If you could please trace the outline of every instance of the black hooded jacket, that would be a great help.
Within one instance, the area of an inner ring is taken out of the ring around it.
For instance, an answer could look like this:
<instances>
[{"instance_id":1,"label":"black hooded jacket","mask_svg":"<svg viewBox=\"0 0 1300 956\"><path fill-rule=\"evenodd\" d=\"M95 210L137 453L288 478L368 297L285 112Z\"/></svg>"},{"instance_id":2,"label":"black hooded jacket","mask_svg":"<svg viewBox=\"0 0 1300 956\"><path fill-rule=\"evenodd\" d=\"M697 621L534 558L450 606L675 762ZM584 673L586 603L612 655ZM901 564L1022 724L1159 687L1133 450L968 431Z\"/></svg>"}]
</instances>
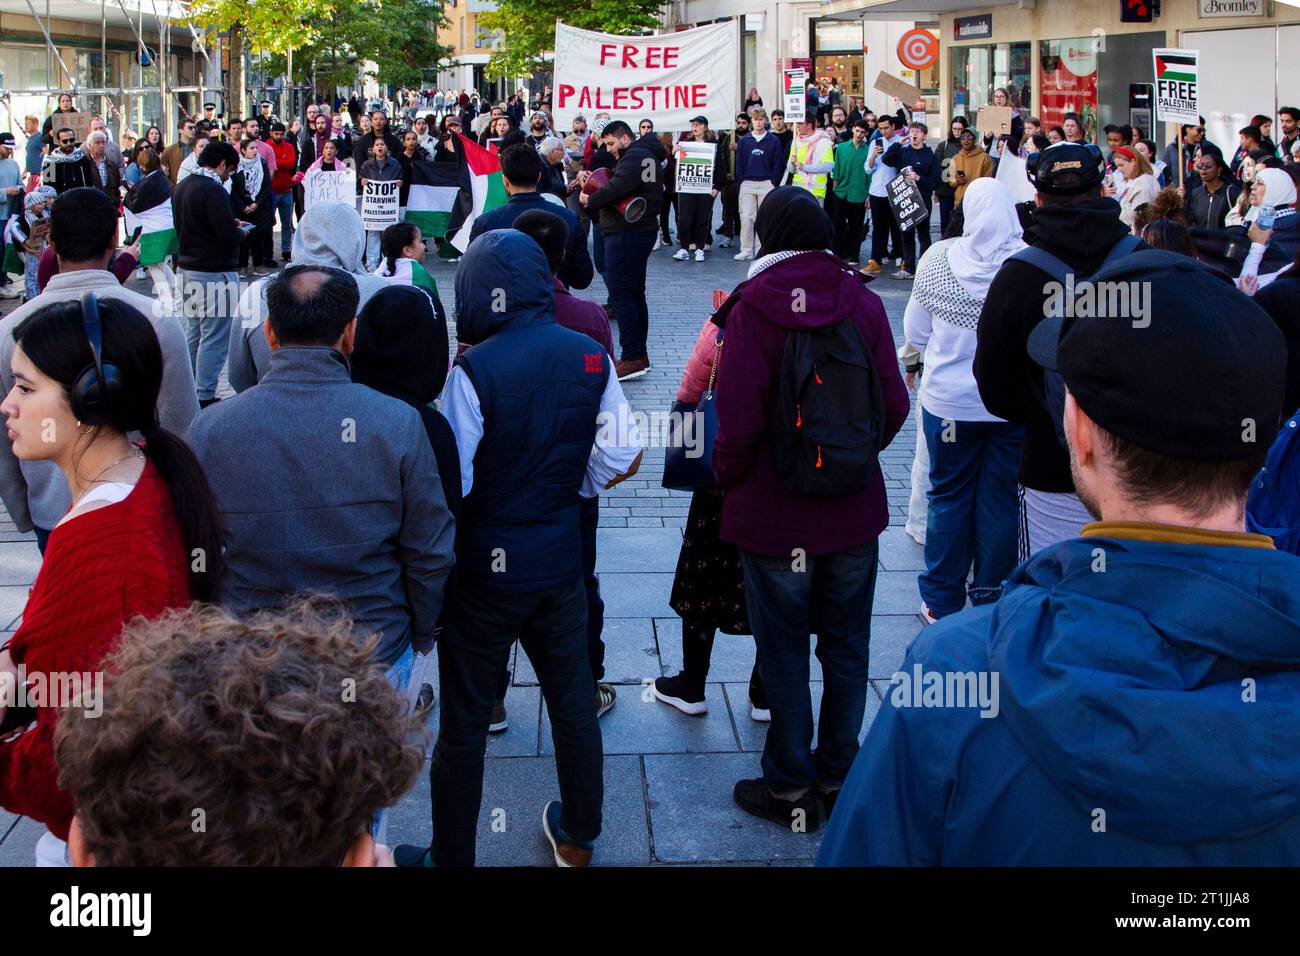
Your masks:
<instances>
[{"instance_id":1,"label":"black hooded jacket","mask_svg":"<svg viewBox=\"0 0 1300 956\"><path fill-rule=\"evenodd\" d=\"M358 315L356 338L350 361L353 381L409 404L420 413L434 453L443 490L452 517L458 516L462 499L460 461L454 435L449 423L431 404L441 391L448 375L449 340L446 320L427 293L418 287L394 285L371 296Z\"/></svg>"},{"instance_id":2,"label":"black hooded jacket","mask_svg":"<svg viewBox=\"0 0 1300 956\"><path fill-rule=\"evenodd\" d=\"M589 213L599 213L599 225L603 235L632 231L656 231L659 227L658 221L664 195L664 170L667 159L667 152L655 134L649 133L635 140L619 158L614 168L609 183L589 196L587 207ZM628 197L642 197L645 201L644 214L634 223L628 223L615 206Z\"/></svg>"},{"instance_id":3,"label":"black hooded jacket","mask_svg":"<svg viewBox=\"0 0 1300 956\"><path fill-rule=\"evenodd\" d=\"M983 404L992 415L1026 426L1018 482L1029 489L1052 493L1073 493L1067 450L1061 446L1045 405L1043 371L1027 353L1027 339L1044 314L1048 276L1036 267L1014 260L1004 263L991 284L979 320L973 370ZM1071 266L1079 282L1097 272L1112 247L1130 230L1119 218L1119 205L1113 198L1097 197L1076 205L1040 207L1034 211L1034 222L1024 239L1031 245L1042 248Z\"/></svg>"}]
</instances>

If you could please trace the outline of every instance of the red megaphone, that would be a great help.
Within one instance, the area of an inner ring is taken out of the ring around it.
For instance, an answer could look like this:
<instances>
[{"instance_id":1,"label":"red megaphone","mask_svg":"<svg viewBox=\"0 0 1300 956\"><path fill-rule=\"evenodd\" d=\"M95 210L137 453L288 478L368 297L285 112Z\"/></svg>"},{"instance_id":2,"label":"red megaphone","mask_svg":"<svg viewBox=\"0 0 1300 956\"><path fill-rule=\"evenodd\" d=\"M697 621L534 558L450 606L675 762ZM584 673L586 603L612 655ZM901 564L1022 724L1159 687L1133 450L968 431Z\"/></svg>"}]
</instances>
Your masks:
<instances>
[{"instance_id":1,"label":"red megaphone","mask_svg":"<svg viewBox=\"0 0 1300 956\"><path fill-rule=\"evenodd\" d=\"M645 209L645 198L638 196L630 196L614 205L628 223L636 223L643 216ZM590 195L607 184L611 178L610 170L606 168L600 168L591 172L583 186L583 192Z\"/></svg>"}]
</instances>

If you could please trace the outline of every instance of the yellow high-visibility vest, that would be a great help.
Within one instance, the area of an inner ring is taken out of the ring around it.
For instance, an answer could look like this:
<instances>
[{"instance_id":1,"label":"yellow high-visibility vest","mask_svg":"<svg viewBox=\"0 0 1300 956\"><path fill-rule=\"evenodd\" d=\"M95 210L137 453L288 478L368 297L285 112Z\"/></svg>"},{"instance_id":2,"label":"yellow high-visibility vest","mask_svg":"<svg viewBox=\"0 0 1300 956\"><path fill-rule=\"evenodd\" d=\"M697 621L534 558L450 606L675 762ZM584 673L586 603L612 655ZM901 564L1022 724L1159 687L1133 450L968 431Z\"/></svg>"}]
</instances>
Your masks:
<instances>
[{"instance_id":1,"label":"yellow high-visibility vest","mask_svg":"<svg viewBox=\"0 0 1300 956\"><path fill-rule=\"evenodd\" d=\"M808 190L819 199L824 199L826 192L828 177L827 173L811 174L806 174L798 168L802 165L815 161L815 146L825 142L821 137L816 137L801 144L796 141L795 146L795 167L792 184Z\"/></svg>"}]
</instances>

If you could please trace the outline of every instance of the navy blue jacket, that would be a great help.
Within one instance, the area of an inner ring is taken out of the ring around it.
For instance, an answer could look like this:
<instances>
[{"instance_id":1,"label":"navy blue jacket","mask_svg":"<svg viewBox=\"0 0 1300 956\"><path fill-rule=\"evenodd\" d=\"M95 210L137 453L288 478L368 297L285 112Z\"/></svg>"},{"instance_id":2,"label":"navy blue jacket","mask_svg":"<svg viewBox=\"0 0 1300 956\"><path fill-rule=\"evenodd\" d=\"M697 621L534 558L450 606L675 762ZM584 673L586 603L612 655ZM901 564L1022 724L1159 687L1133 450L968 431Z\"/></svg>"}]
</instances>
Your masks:
<instances>
[{"instance_id":1,"label":"navy blue jacket","mask_svg":"<svg viewBox=\"0 0 1300 956\"><path fill-rule=\"evenodd\" d=\"M1100 524L1083 536L1048 548L1013 570L1000 601L944 618L918 635L894 680L839 796L818 856L820 865L1293 866L1300 862L1300 698L1300 558L1224 534L1215 545L1137 540L1123 527ZM959 706L957 677L968 674L999 678L991 707ZM924 691L936 679L954 689L947 699Z\"/></svg>"},{"instance_id":2,"label":"navy blue jacket","mask_svg":"<svg viewBox=\"0 0 1300 956\"><path fill-rule=\"evenodd\" d=\"M548 263L537 243L513 229L486 232L470 246L456 273L457 336L472 347L455 360L473 383L483 417L483 434L473 457L473 485L462 505L457 543L459 579L479 587L508 592L538 591L567 586L581 579L580 490L597 432L599 410L609 373L603 350L587 336L556 325L553 285ZM505 290L504 311L496 290Z\"/></svg>"},{"instance_id":3,"label":"navy blue jacket","mask_svg":"<svg viewBox=\"0 0 1300 956\"><path fill-rule=\"evenodd\" d=\"M928 200L933 193L942 183L942 163L929 145L916 150L908 143L894 143L882 156L880 162L901 171L909 167L915 169L918 176L917 184L923 196Z\"/></svg>"},{"instance_id":4,"label":"navy blue jacket","mask_svg":"<svg viewBox=\"0 0 1300 956\"><path fill-rule=\"evenodd\" d=\"M539 209L559 215L567 224L569 231L565 253L557 276L570 288L585 289L590 285L594 274L594 268L587 249L586 236L580 228L577 216L565 207L548 201L538 191L513 194L506 203L477 218L471 231L470 243L486 232L497 229L510 229L521 214L530 210Z\"/></svg>"},{"instance_id":5,"label":"navy blue jacket","mask_svg":"<svg viewBox=\"0 0 1300 956\"><path fill-rule=\"evenodd\" d=\"M736 182L770 180L774 186L778 185L785 172L782 145L776 134L768 131L761 141L755 139L752 133L743 136L737 146L735 178Z\"/></svg>"}]
</instances>

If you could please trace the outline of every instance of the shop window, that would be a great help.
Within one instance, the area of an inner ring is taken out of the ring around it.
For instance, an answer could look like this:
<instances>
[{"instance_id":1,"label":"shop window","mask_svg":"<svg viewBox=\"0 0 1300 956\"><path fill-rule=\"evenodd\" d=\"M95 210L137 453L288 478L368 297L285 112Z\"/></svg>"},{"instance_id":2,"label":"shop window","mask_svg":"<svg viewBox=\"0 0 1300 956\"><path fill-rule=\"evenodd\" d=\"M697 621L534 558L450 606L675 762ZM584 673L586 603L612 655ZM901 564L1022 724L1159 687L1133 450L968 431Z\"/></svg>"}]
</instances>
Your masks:
<instances>
[{"instance_id":1,"label":"shop window","mask_svg":"<svg viewBox=\"0 0 1300 956\"><path fill-rule=\"evenodd\" d=\"M952 76L952 116L966 116L973 124L974 116L980 107L992 104L996 89L1007 89L1011 105L1028 115L1033 101L1031 85L1031 44L1024 42L954 47L950 49L950 65Z\"/></svg>"}]
</instances>

